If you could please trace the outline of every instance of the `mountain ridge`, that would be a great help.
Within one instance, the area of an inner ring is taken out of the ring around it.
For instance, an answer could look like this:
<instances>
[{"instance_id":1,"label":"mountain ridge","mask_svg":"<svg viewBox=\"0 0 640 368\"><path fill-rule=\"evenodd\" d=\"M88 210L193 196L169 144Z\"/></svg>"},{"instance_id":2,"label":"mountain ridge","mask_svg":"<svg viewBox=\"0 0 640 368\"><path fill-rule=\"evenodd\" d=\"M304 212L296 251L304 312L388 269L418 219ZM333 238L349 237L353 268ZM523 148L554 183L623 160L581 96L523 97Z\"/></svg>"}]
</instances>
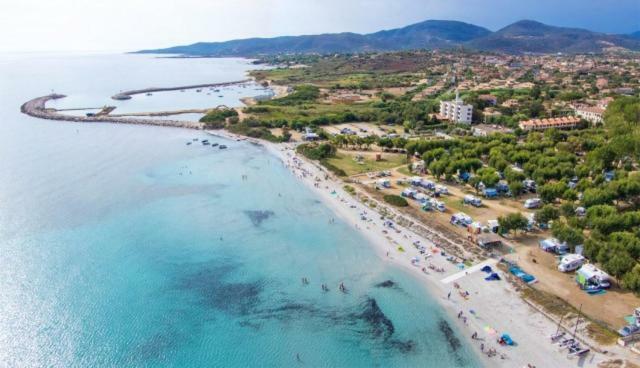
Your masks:
<instances>
[{"instance_id":1,"label":"mountain ridge","mask_svg":"<svg viewBox=\"0 0 640 368\"><path fill-rule=\"evenodd\" d=\"M573 53L602 52L609 48L622 48L636 51L640 51L640 39L636 33L626 35L604 34L583 29L553 26L532 20L520 20L493 32L483 27L464 22L448 20L428 20L402 27L365 34L349 32L265 38L251 38L217 42L200 42L188 45L137 51L136 53L180 54L187 56L240 56L244 57L291 53L350 53L396 51L415 49L447 49L461 47L484 51L491 51L515 54L522 53Z\"/></svg>"}]
</instances>

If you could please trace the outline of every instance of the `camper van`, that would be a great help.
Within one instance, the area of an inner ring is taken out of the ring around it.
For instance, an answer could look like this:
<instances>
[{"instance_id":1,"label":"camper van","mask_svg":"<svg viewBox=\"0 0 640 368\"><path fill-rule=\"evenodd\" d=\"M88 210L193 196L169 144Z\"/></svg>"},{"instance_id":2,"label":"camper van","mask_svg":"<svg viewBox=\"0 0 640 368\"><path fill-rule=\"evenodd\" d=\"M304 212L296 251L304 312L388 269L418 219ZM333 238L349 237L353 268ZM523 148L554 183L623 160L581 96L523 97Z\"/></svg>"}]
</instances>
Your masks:
<instances>
[{"instance_id":1,"label":"camper van","mask_svg":"<svg viewBox=\"0 0 640 368\"><path fill-rule=\"evenodd\" d=\"M473 223L473 221L471 217L461 212L454 214L451 218L451 223L455 225L458 225L466 227L472 223Z\"/></svg>"},{"instance_id":2,"label":"camper van","mask_svg":"<svg viewBox=\"0 0 640 368\"><path fill-rule=\"evenodd\" d=\"M402 191L401 196L404 197L410 198L414 198L415 196L418 192L414 189L410 188L407 188Z\"/></svg>"},{"instance_id":3,"label":"camper van","mask_svg":"<svg viewBox=\"0 0 640 368\"><path fill-rule=\"evenodd\" d=\"M610 277L608 274L596 267L592 264L585 264L577 271L576 276L576 280L579 285L584 289L589 289L598 288L605 289L610 287Z\"/></svg>"},{"instance_id":4,"label":"camper van","mask_svg":"<svg viewBox=\"0 0 640 368\"><path fill-rule=\"evenodd\" d=\"M463 200L464 204L469 204L473 206L478 207L482 206L482 200L472 195L465 195Z\"/></svg>"},{"instance_id":5,"label":"camper van","mask_svg":"<svg viewBox=\"0 0 640 368\"><path fill-rule=\"evenodd\" d=\"M547 252L554 253L560 255L564 255L569 252L570 248L566 243L561 243L558 239L554 238L549 238L539 241L539 245L541 249Z\"/></svg>"},{"instance_id":6,"label":"camper van","mask_svg":"<svg viewBox=\"0 0 640 368\"><path fill-rule=\"evenodd\" d=\"M450 193L449 192L447 187L443 185L436 185L435 190L441 194L442 194L446 195Z\"/></svg>"},{"instance_id":7,"label":"camper van","mask_svg":"<svg viewBox=\"0 0 640 368\"><path fill-rule=\"evenodd\" d=\"M446 210L445 204L443 202L433 199L431 199L431 203L433 207L434 208L439 211L441 212L445 212Z\"/></svg>"},{"instance_id":8,"label":"camper van","mask_svg":"<svg viewBox=\"0 0 640 368\"><path fill-rule=\"evenodd\" d=\"M539 198L530 198L532 199L527 199L524 203L524 207L527 209L534 209L539 208L542 204L542 200Z\"/></svg>"},{"instance_id":9,"label":"camper van","mask_svg":"<svg viewBox=\"0 0 640 368\"><path fill-rule=\"evenodd\" d=\"M391 184L390 180L386 179L380 179L376 181L376 186L378 189L382 189L391 188Z\"/></svg>"},{"instance_id":10,"label":"camper van","mask_svg":"<svg viewBox=\"0 0 640 368\"><path fill-rule=\"evenodd\" d=\"M562 272L570 272L575 270L581 267L584 263L585 259L582 255L576 254L566 254L561 260L558 266L558 270Z\"/></svg>"}]
</instances>

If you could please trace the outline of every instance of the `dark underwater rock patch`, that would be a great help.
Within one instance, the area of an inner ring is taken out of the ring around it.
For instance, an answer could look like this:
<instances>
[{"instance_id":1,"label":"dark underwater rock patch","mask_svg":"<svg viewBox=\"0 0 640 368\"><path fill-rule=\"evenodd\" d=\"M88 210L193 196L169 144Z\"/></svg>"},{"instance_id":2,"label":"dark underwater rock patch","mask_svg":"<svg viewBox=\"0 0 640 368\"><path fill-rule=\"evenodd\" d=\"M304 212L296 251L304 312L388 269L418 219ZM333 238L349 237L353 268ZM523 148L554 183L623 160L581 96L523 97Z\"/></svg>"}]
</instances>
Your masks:
<instances>
[{"instance_id":1,"label":"dark underwater rock patch","mask_svg":"<svg viewBox=\"0 0 640 368\"><path fill-rule=\"evenodd\" d=\"M355 317L365 322L369 327L369 333L376 338L381 337L386 340L390 338L396 330L392 322L384 313L379 306L376 300L368 297L362 305L362 312L356 315Z\"/></svg>"},{"instance_id":2,"label":"dark underwater rock patch","mask_svg":"<svg viewBox=\"0 0 640 368\"><path fill-rule=\"evenodd\" d=\"M460 340L456 337L454 332L451 328L449 324L444 320L440 320L438 326L440 330L448 344L452 352L459 350L462 346Z\"/></svg>"},{"instance_id":3,"label":"dark underwater rock patch","mask_svg":"<svg viewBox=\"0 0 640 368\"><path fill-rule=\"evenodd\" d=\"M259 281L229 281L228 278L238 267L230 264L222 264L218 265L210 265L206 268L185 276L179 283L180 288L195 291L204 305L228 313L241 316L245 316L254 313L261 300L260 296L264 288L263 282Z\"/></svg>"},{"instance_id":4,"label":"dark underwater rock patch","mask_svg":"<svg viewBox=\"0 0 640 368\"><path fill-rule=\"evenodd\" d=\"M269 210L246 210L243 212L247 215L254 226L259 226L266 220L274 215L274 212Z\"/></svg>"},{"instance_id":5,"label":"dark underwater rock patch","mask_svg":"<svg viewBox=\"0 0 640 368\"><path fill-rule=\"evenodd\" d=\"M399 288L398 284L391 280L386 280L384 281L379 283L375 285L373 285L377 288L390 288L399 289Z\"/></svg>"}]
</instances>

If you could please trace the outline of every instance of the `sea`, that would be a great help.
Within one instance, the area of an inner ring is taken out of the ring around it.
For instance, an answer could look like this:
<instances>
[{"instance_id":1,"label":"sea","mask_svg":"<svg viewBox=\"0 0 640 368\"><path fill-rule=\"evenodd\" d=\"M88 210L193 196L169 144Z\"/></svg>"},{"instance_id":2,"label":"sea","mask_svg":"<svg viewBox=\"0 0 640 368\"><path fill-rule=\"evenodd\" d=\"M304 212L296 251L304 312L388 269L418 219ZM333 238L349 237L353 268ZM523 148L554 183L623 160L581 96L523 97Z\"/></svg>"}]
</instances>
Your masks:
<instances>
[{"instance_id":1,"label":"sea","mask_svg":"<svg viewBox=\"0 0 640 368\"><path fill-rule=\"evenodd\" d=\"M239 98L270 93L257 83L200 92L189 90L137 95L129 101L111 101L110 96L122 90L244 80L247 70L261 67L243 59L169 58L151 55L50 53L46 54L0 54L0 367L477 367L482 365L444 310L417 278L377 257L364 237L346 223L328 221L335 215L277 159L260 146L208 136L205 132L173 128L40 120L20 113L20 105L29 99L55 92L69 96L48 105L81 113L114 104L118 113L241 105ZM204 146L194 139L226 144L226 150ZM341 281L348 289L348 294L337 291ZM186 114L183 119L199 119L199 114Z\"/></svg>"}]
</instances>

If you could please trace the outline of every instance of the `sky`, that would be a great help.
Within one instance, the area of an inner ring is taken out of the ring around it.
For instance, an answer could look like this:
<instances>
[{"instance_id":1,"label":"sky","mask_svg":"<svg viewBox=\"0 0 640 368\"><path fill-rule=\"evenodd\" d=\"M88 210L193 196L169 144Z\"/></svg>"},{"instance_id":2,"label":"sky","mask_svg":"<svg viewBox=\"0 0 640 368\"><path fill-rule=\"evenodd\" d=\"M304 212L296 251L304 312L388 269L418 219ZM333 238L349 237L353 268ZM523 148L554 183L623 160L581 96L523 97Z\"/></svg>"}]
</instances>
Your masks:
<instances>
[{"instance_id":1,"label":"sky","mask_svg":"<svg viewBox=\"0 0 640 368\"><path fill-rule=\"evenodd\" d=\"M407 25L429 19L460 20L495 30L521 19L531 19L552 25L578 27L606 33L628 33L640 30L640 0L107 0L0 0L0 52L77 51L130 51L187 44L202 41L222 41L239 38L343 32L365 33Z\"/></svg>"}]
</instances>

